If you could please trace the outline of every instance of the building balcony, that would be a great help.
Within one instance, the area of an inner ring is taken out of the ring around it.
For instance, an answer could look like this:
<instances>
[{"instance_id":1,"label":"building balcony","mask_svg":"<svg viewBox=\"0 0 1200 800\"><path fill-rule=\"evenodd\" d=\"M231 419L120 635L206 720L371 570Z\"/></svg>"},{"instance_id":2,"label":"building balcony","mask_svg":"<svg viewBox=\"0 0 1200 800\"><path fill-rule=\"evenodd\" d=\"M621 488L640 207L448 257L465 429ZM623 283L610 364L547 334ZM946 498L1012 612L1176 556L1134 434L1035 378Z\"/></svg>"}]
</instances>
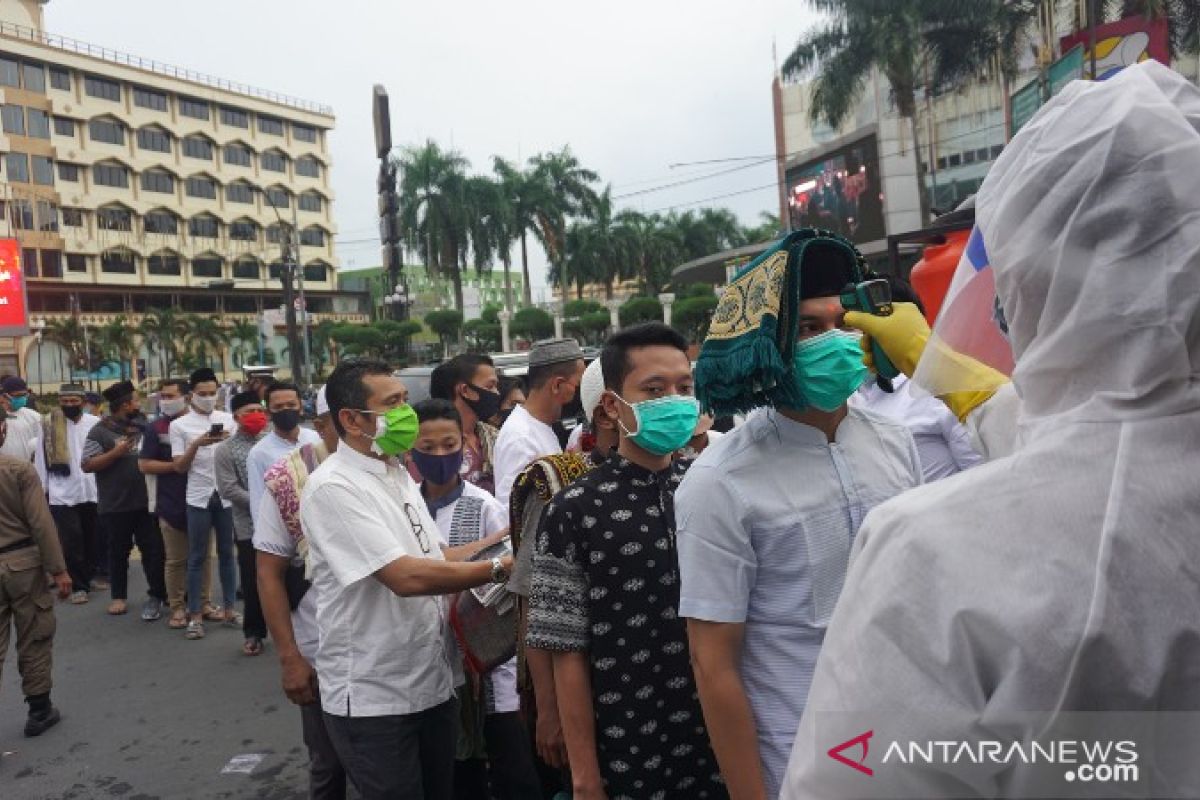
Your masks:
<instances>
[{"instance_id":1,"label":"building balcony","mask_svg":"<svg viewBox=\"0 0 1200 800\"><path fill-rule=\"evenodd\" d=\"M108 325L119 319L123 319L132 326L138 326L147 315L139 312L119 313L83 312L78 315L79 322L90 328L96 328ZM309 314L309 325L316 326L327 320L338 324L369 324L371 315L359 313L325 312ZM182 311L178 313L189 316L216 316L224 325L230 325L236 322L246 322L257 324L259 316L255 313L221 312L210 313ZM76 316L70 312L37 312L33 315L44 319L48 322L65 321Z\"/></svg>"}]
</instances>

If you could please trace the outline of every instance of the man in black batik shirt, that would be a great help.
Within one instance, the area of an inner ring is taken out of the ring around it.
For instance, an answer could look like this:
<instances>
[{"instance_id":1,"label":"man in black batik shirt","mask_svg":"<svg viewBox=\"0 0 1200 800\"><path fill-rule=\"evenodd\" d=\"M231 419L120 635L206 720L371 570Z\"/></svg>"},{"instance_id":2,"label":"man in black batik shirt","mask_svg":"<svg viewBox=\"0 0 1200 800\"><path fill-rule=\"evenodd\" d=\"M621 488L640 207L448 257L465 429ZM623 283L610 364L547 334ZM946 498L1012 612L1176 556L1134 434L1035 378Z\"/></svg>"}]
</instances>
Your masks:
<instances>
[{"instance_id":1,"label":"man in black batik shirt","mask_svg":"<svg viewBox=\"0 0 1200 800\"><path fill-rule=\"evenodd\" d=\"M690 666L685 624L678 618L679 580L675 543L673 495L686 467L671 456L691 438L698 416L685 340L670 327L653 322L619 332L608 341L601 356L606 390L602 406L623 433L616 454L553 498L537 536L526 646L553 652L555 684L573 782L574 800L650 800L723 798L728 796L710 746Z\"/></svg>"}]
</instances>

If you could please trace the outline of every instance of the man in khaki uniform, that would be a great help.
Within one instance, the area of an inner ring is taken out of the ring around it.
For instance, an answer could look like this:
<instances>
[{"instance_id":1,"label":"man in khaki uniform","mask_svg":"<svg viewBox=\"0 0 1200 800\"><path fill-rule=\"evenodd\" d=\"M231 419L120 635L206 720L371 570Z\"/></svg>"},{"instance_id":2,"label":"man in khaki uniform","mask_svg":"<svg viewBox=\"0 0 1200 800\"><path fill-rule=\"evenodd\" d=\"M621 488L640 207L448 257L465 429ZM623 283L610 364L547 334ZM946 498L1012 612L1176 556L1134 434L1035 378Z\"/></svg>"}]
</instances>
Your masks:
<instances>
[{"instance_id":1,"label":"man in khaki uniform","mask_svg":"<svg viewBox=\"0 0 1200 800\"><path fill-rule=\"evenodd\" d=\"M54 601L46 586L45 573L52 574L60 598L68 598L72 587L54 522L38 475L31 464L6 455L0 455L0 670L7 652L11 627L15 626L18 666L29 711L24 731L26 736L37 736L57 723L61 717L50 701L53 635L55 631ZM5 438L7 413L0 407L0 445Z\"/></svg>"}]
</instances>

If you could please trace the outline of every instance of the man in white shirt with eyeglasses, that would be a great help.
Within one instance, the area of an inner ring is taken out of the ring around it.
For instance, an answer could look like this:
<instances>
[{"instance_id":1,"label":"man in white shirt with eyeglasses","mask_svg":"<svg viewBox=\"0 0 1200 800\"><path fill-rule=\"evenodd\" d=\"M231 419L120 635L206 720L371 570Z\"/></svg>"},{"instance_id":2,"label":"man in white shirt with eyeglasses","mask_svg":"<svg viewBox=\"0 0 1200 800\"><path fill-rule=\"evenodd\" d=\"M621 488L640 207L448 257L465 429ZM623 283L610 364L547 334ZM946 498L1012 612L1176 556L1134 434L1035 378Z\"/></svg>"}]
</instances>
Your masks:
<instances>
[{"instance_id":1,"label":"man in white shirt with eyeglasses","mask_svg":"<svg viewBox=\"0 0 1200 800\"><path fill-rule=\"evenodd\" d=\"M415 483L397 457L414 445L418 425L415 414L404 402L405 388L385 362L362 360L341 363L327 382L326 397L342 445L312 474L302 493L300 517L310 549L311 576L317 597L318 647L315 666L320 679L321 701L330 737L352 783L364 800L400 797L431 800L451 800L457 717L452 666L448 657L448 616L443 595L492 582L506 583L512 558L475 562L448 562L443 559L436 526Z\"/></svg>"}]
</instances>

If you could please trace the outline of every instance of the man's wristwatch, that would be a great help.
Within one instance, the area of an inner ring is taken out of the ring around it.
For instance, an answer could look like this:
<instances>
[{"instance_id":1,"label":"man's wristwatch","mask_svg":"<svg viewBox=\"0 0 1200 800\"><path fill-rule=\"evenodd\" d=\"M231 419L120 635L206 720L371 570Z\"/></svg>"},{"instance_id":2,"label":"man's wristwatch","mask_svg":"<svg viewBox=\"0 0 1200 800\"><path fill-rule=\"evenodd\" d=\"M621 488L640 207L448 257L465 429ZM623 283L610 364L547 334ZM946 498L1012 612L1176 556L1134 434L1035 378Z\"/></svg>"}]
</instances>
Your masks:
<instances>
[{"instance_id":1,"label":"man's wristwatch","mask_svg":"<svg viewBox=\"0 0 1200 800\"><path fill-rule=\"evenodd\" d=\"M491 582L495 584L503 584L507 582L509 578L509 571L505 568L501 559L497 557L491 558Z\"/></svg>"}]
</instances>

